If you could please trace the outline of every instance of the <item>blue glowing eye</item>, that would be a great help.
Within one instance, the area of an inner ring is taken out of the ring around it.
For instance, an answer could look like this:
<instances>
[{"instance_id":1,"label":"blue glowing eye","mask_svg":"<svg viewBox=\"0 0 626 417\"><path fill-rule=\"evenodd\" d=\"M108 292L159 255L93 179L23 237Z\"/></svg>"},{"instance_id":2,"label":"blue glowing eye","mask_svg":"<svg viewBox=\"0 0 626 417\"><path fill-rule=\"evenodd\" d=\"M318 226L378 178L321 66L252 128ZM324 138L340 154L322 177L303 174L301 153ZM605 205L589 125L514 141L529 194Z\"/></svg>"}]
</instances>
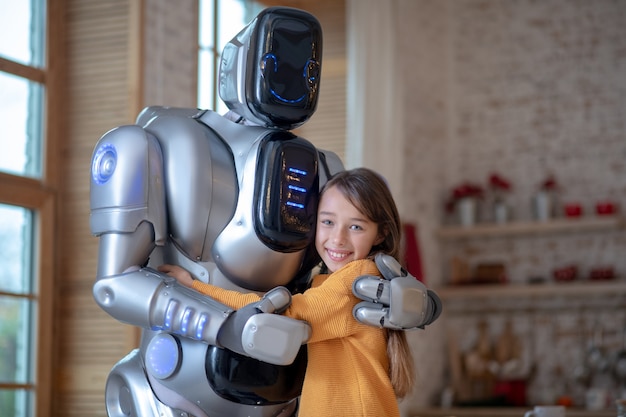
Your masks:
<instances>
[{"instance_id":1,"label":"blue glowing eye","mask_svg":"<svg viewBox=\"0 0 626 417\"><path fill-rule=\"evenodd\" d=\"M116 168L117 162L117 153L115 148L112 144L104 143L95 152L92 162L92 178L95 183L100 185L106 183L112 176Z\"/></svg>"},{"instance_id":2,"label":"blue glowing eye","mask_svg":"<svg viewBox=\"0 0 626 417\"><path fill-rule=\"evenodd\" d=\"M269 60L273 60L273 68L271 68L273 72L277 72L278 67L277 64L277 57L272 53L266 53L263 57L261 63L261 68L264 72L267 68L267 61Z\"/></svg>"}]
</instances>

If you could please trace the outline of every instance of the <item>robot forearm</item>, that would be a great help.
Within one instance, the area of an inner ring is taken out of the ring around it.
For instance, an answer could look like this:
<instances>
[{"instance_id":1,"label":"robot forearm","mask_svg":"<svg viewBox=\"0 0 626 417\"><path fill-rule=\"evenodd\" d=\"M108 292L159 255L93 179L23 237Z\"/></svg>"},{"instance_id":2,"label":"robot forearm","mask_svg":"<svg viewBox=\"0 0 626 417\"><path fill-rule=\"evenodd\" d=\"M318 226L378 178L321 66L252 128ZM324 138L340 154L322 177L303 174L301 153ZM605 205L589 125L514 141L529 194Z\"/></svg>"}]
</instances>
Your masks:
<instances>
[{"instance_id":1,"label":"robot forearm","mask_svg":"<svg viewBox=\"0 0 626 417\"><path fill-rule=\"evenodd\" d=\"M194 291L176 284L174 279L147 268L97 280L93 288L94 298L101 308L113 317L122 322L153 330L162 330L212 344L217 344L217 335L220 328L232 312L229 308L207 297L202 296Z\"/></svg>"},{"instance_id":2,"label":"robot forearm","mask_svg":"<svg viewBox=\"0 0 626 417\"><path fill-rule=\"evenodd\" d=\"M174 278L159 273L149 268L145 268L119 275L101 279L94 285L94 297L101 308L119 321L153 330L159 330L226 348L235 352L266 362L281 365L291 364L297 355L301 345L307 341L310 336L310 327L307 323L271 313L280 311L290 304L290 296L288 291L281 287L271 291L260 301L235 311L214 300L195 291L178 284Z\"/></svg>"}]
</instances>

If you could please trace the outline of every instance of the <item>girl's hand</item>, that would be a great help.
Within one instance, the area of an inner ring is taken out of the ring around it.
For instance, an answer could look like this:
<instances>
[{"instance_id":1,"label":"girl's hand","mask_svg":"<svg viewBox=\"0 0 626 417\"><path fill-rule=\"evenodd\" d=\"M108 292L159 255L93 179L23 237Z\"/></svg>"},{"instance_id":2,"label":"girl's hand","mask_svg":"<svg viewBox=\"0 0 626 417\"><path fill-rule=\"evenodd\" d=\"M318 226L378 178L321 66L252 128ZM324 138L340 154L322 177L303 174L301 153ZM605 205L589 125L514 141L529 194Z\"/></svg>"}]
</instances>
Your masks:
<instances>
[{"instance_id":1,"label":"girl's hand","mask_svg":"<svg viewBox=\"0 0 626 417\"><path fill-rule=\"evenodd\" d=\"M165 264L156 268L161 272L163 272L173 277L182 285L190 288L192 287L193 279L190 273L185 269L181 267L176 265Z\"/></svg>"}]
</instances>

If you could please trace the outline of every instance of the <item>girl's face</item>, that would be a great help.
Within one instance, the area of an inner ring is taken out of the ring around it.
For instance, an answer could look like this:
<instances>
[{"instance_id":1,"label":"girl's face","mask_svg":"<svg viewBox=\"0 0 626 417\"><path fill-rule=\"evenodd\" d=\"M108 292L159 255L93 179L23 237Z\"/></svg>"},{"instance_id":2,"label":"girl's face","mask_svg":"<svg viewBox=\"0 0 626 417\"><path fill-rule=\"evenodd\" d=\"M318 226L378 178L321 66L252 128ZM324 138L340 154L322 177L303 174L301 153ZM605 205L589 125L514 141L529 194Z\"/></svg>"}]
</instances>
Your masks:
<instances>
[{"instance_id":1,"label":"girl's face","mask_svg":"<svg viewBox=\"0 0 626 417\"><path fill-rule=\"evenodd\" d=\"M366 258L374 245L382 242L383 237L379 235L378 225L365 216L334 186L325 191L319 203L315 245L318 253L330 272L334 272L353 260L358 260Z\"/></svg>"}]
</instances>

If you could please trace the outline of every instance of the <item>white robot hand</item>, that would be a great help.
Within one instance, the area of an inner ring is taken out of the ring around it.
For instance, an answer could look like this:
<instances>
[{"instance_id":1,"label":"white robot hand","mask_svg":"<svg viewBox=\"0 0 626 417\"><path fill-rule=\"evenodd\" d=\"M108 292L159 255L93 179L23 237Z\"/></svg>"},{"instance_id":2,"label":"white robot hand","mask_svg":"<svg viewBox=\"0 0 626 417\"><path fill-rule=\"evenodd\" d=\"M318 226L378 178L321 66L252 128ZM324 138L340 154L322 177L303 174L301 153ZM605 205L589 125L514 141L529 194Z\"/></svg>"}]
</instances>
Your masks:
<instances>
[{"instance_id":1,"label":"white robot hand","mask_svg":"<svg viewBox=\"0 0 626 417\"><path fill-rule=\"evenodd\" d=\"M361 323L393 329L408 329L423 328L437 319L442 312L442 302L435 292L426 288L423 284L410 274L391 256L377 253L375 260L377 266L383 277L365 275L357 278L353 284L353 294L364 301L357 304L353 310L354 317Z\"/></svg>"},{"instance_id":2,"label":"white robot hand","mask_svg":"<svg viewBox=\"0 0 626 417\"><path fill-rule=\"evenodd\" d=\"M270 363L278 365L290 365L296 357L302 344L306 343L311 334L311 329L308 323L289 318L275 313L281 313L291 304L291 293L284 287L278 287L267 292L259 302L253 303L232 313L221 328L218 337L218 342L221 346L238 353L243 354Z\"/></svg>"}]
</instances>

